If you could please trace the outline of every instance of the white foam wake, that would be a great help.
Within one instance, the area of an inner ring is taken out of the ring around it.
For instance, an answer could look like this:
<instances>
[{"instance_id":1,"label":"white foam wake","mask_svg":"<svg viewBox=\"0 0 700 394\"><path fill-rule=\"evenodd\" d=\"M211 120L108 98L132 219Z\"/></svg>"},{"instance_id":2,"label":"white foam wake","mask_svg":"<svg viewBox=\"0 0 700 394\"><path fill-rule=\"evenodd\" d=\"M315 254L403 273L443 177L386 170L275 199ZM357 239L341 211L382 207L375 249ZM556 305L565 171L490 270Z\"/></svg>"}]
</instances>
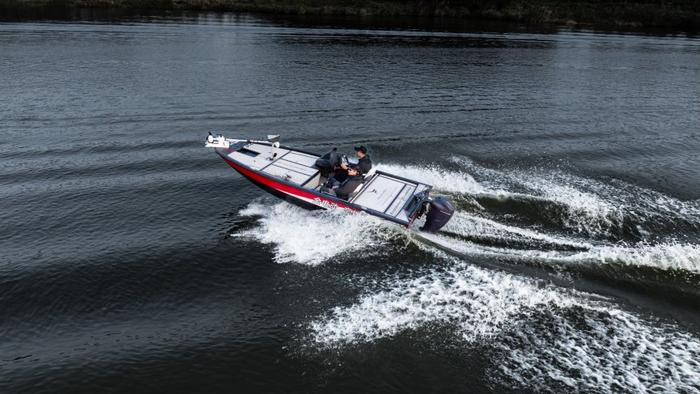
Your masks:
<instances>
[{"instance_id":1,"label":"white foam wake","mask_svg":"<svg viewBox=\"0 0 700 394\"><path fill-rule=\"evenodd\" d=\"M527 175L521 175L522 183L535 190L537 195L567 208L567 215L563 217L563 225L578 232L585 232L591 234L607 234L609 228L622 222L624 214L619 205L611 201L607 201L599 195L584 191L569 184L562 184L548 180L542 177Z\"/></svg>"},{"instance_id":2,"label":"white foam wake","mask_svg":"<svg viewBox=\"0 0 700 394\"><path fill-rule=\"evenodd\" d=\"M562 219L562 225L581 233L603 235L610 235L610 228L621 225L625 216L638 218L658 214L671 218L683 218L687 220L698 220L700 211L696 202L683 202L656 192L629 185L613 186L555 171L526 173L522 171L499 171L479 166L465 158L453 157L451 161L462 166L467 170L486 177L487 181L479 182L466 172L443 170L437 167L423 167L387 165L385 170L406 175L427 183L433 183L438 190L450 192L518 198L538 198L556 203L567 208L567 214ZM631 266L644 266L667 270L681 270L700 274L700 245L675 241L671 238L660 244L643 243L607 245L599 242L595 244L576 238L548 234L525 228L500 223L494 220L467 214L457 211L444 230L468 237L491 237L498 240L526 242L533 241L544 242L554 247L558 246L586 250L577 252L533 249L527 250L488 246L439 236L437 242L461 253L471 255L486 255L553 263L606 264L621 264ZM522 190L530 190L532 194L524 194Z\"/></svg>"},{"instance_id":3,"label":"white foam wake","mask_svg":"<svg viewBox=\"0 0 700 394\"><path fill-rule=\"evenodd\" d=\"M327 318L311 323L315 343L331 345L374 340L394 335L403 330L417 328L429 322L453 323L459 326L461 335L470 342L496 335L511 322L512 317L538 305L553 304L568 306L572 301L563 297L550 288L536 288L515 277L507 275L496 275L472 266L460 265L457 269L445 272L435 271L409 281L399 280L386 286L388 290L364 296L355 304L349 307L335 307Z\"/></svg>"},{"instance_id":4,"label":"white foam wake","mask_svg":"<svg viewBox=\"0 0 700 394\"><path fill-rule=\"evenodd\" d=\"M352 213L343 209L319 211L308 211L284 202L269 204L254 202L239 212L240 216L256 217L259 225L231 236L250 237L260 242L274 246L275 261L279 263L288 263L292 262L309 265L317 265L330 260L339 255L359 250L364 250L363 254L380 253L385 249L377 246L385 245L389 239L401 236L403 230L395 225L363 213Z\"/></svg>"},{"instance_id":5,"label":"white foam wake","mask_svg":"<svg viewBox=\"0 0 700 394\"><path fill-rule=\"evenodd\" d=\"M620 264L632 266L645 266L665 270L680 270L700 274L700 245L679 243L666 243L657 245L641 244L630 246L597 246L588 251L576 253L566 257L565 260L591 262L601 264Z\"/></svg>"},{"instance_id":6,"label":"white foam wake","mask_svg":"<svg viewBox=\"0 0 700 394\"><path fill-rule=\"evenodd\" d=\"M531 249L515 249L504 247L490 246L462 240L439 234L428 234L422 233L418 236L413 238L421 247L430 252L435 250L421 246L420 241L424 239L439 246L444 250L467 256L483 256L507 259L511 262L523 262L569 265L609 265L616 264L634 267L649 267L662 270L679 270L695 274L700 274L700 245L679 243L666 243L654 245L644 244L622 245L588 245L574 241L560 241L556 239L550 240L545 236L544 239L557 245L568 245L588 248L582 251L549 250Z\"/></svg>"},{"instance_id":7,"label":"white foam wake","mask_svg":"<svg viewBox=\"0 0 700 394\"><path fill-rule=\"evenodd\" d=\"M637 223L636 228L641 234L648 234L647 221L652 227L659 221L662 226L677 223L687 223L700 229L700 204L699 200L682 201L659 192L612 179L601 181L577 176L557 170L536 168L526 170L495 170L481 166L466 157L453 156L450 161L461 166L481 184L487 192L496 190L498 195L520 199L540 199L554 203L565 208L565 215L561 217L561 224L570 229L585 234L606 236L615 235L611 230L620 228L627 220Z\"/></svg>"},{"instance_id":8,"label":"white foam wake","mask_svg":"<svg viewBox=\"0 0 700 394\"><path fill-rule=\"evenodd\" d=\"M677 269L700 274L700 245L678 242L670 238L659 244L607 244L601 241L589 241L579 236L558 235L499 222L490 218L466 214L458 211L444 230L475 240L490 238L497 243L493 246L442 236L433 237L432 240L462 254L506 257L516 261L527 260L549 263L572 264L620 264L632 266L645 266L668 270ZM453 162L489 178L492 183L487 187L465 172L447 170L434 166L410 166L391 164L380 164L380 169L419 180L434 185L438 190L477 195L489 194L517 198L540 198L569 206L568 226L597 234L608 234L607 228L620 219L621 208L633 213L634 209L626 206L625 188L611 186L560 173L547 178L515 171L500 171L483 168L464 158L453 158ZM308 212L285 203L271 205L258 202L241 211L242 216L257 216L259 225L235 236L247 236L274 246L276 262L295 262L312 265L319 264L344 253L364 249L365 253L377 253L386 248L386 239L402 237L403 233L389 223L365 214L350 214L344 211ZM642 205L634 208L649 213L654 203L659 203L659 210L672 212L676 215L694 213L693 202L683 203L657 193L635 189L632 195L641 196ZM520 243L517 248L506 247L511 241ZM534 190L533 195L521 194L524 189ZM595 194L581 189L594 190ZM507 192L505 188L518 189ZM489 213L479 211L479 216Z\"/></svg>"},{"instance_id":9,"label":"white foam wake","mask_svg":"<svg viewBox=\"0 0 700 394\"><path fill-rule=\"evenodd\" d=\"M621 206L621 202L587 190L587 186L598 183L556 171L544 171L533 169L529 171L509 170L499 171L483 167L466 158L453 156L451 161L462 166L476 174L480 174L485 177L484 184L496 189L498 194L523 199L538 199L554 203L565 208L566 215L560 218L564 226L577 232L608 235L608 228L620 224L624 217L624 211Z\"/></svg>"},{"instance_id":10,"label":"white foam wake","mask_svg":"<svg viewBox=\"0 0 700 394\"><path fill-rule=\"evenodd\" d=\"M407 280L393 279L384 284L385 290L364 295L353 306L336 307L310 324L313 342L322 347L338 347L353 343L370 342L393 336L405 331L428 327L432 323L454 327L459 336L458 341L477 342L491 350L493 378L514 387L537 387L548 390L558 389L593 391L643 391L663 388L667 391L694 391L700 383L700 340L676 327L645 321L605 301L588 299L584 294L541 285L533 281L498 272L491 272L460 263L445 271L432 270L419 277Z\"/></svg>"},{"instance_id":11,"label":"white foam wake","mask_svg":"<svg viewBox=\"0 0 700 394\"><path fill-rule=\"evenodd\" d=\"M700 388L700 342L697 337L682 331L677 327L655 321L645 321L629 313L611 306L606 308L579 308L550 311L542 316L540 321L527 321L508 333L508 337L494 343L494 348L500 350L501 356L495 367L512 386L548 388L557 392L561 388L583 392L697 392Z\"/></svg>"},{"instance_id":12,"label":"white foam wake","mask_svg":"<svg viewBox=\"0 0 700 394\"><path fill-rule=\"evenodd\" d=\"M447 224L443 229L449 232L468 237L490 237L506 241L537 241L561 247L588 248L594 247L590 243L575 239L550 235L529 229L503 224L493 220L472 215L470 215L457 211Z\"/></svg>"},{"instance_id":13,"label":"white foam wake","mask_svg":"<svg viewBox=\"0 0 700 394\"><path fill-rule=\"evenodd\" d=\"M480 184L469 174L465 172L455 171L450 171L437 166L415 166L409 165L387 164L382 163L377 166L377 169L400 176L428 184L432 185L438 190L445 192L463 193L470 194L478 194L486 192L486 189Z\"/></svg>"},{"instance_id":14,"label":"white foam wake","mask_svg":"<svg viewBox=\"0 0 700 394\"><path fill-rule=\"evenodd\" d=\"M380 164L378 169L433 185L437 191L442 192L470 195L474 197L485 196L500 198L528 199L554 203L565 208L566 215L561 218L562 224L575 231L593 234L607 234L608 228L620 222L622 218L621 210L611 202L603 199L599 196L575 187L566 182L561 183L546 179L547 175L532 175L521 172L503 172L478 166L468 159L453 157L452 161L477 175L487 178L482 182L478 182L468 171L454 171L431 165L423 166L388 164Z\"/></svg>"}]
</instances>

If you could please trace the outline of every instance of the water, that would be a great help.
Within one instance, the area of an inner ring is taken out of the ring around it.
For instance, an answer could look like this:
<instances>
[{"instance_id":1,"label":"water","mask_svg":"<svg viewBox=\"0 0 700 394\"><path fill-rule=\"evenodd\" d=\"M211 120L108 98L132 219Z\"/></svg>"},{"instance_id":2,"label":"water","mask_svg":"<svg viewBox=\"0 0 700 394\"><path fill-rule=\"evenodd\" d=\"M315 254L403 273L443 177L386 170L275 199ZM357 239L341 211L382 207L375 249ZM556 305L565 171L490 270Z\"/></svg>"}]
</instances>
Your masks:
<instances>
[{"instance_id":1,"label":"water","mask_svg":"<svg viewBox=\"0 0 700 394\"><path fill-rule=\"evenodd\" d=\"M167 18L127 18L103 22L1 23L0 37L0 392L335 392L642 391L700 392L700 177L700 40L688 37L599 34L584 32L537 33L520 30L450 32L367 28L362 26L300 23L251 16L199 15ZM201 146L209 130L252 137L279 132L288 145L319 152L365 143L380 168L430 183L454 200L459 211L441 235L417 235L363 214L304 211L267 196Z\"/></svg>"}]
</instances>

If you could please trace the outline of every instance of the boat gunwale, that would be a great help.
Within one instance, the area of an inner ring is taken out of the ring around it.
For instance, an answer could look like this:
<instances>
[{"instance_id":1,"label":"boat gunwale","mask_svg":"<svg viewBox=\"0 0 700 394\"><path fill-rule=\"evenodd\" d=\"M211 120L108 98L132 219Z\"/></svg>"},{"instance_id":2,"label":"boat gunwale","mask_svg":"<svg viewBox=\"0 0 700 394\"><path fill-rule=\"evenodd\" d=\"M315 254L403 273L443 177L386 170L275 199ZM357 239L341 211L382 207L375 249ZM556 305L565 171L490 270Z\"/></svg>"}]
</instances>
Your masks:
<instances>
[{"instance_id":1,"label":"boat gunwale","mask_svg":"<svg viewBox=\"0 0 700 394\"><path fill-rule=\"evenodd\" d=\"M256 170L245 164L227 155L236 151L230 148L216 148L215 151L226 161L241 167L248 171L274 182L278 182L288 187L298 190L310 193L318 198L322 201L326 200L340 208L347 208L356 211L365 211L371 215L379 217L404 226L409 227L415 218L409 218L409 220L401 220L382 212L353 203L312 189L306 188L300 185L266 173L260 170ZM376 170L375 174L386 174L401 180L419 184L419 182L391 174ZM280 148L311 155L317 157L322 157L314 153L284 146L280 146ZM263 145L271 145L273 144L261 141L241 140L236 140L241 142L262 144ZM327 209L327 207L320 204L317 207ZM426 185L430 190L432 189L432 185ZM293 197L300 199L299 195ZM263 185L268 187L275 188L268 185ZM234 167L237 172L241 172Z\"/></svg>"}]
</instances>

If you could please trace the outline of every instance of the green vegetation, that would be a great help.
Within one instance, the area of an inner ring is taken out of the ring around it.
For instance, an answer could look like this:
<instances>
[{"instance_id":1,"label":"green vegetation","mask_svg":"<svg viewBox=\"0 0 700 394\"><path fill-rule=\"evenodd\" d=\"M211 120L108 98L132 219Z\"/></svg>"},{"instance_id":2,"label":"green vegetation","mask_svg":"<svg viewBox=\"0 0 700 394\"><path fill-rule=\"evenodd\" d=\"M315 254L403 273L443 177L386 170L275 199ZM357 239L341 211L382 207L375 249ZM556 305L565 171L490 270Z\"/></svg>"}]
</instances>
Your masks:
<instances>
[{"instance_id":1,"label":"green vegetation","mask_svg":"<svg viewBox=\"0 0 700 394\"><path fill-rule=\"evenodd\" d=\"M256 0L39 0L0 0L0 10L13 10L47 8L97 8L211 11L243 11L285 14L318 15L395 16L414 16L447 17L510 21L537 24L561 24L621 28L668 28L688 30L700 30L700 0L640 0L636 1L614 0L437 0L430 1L366 0Z\"/></svg>"}]
</instances>

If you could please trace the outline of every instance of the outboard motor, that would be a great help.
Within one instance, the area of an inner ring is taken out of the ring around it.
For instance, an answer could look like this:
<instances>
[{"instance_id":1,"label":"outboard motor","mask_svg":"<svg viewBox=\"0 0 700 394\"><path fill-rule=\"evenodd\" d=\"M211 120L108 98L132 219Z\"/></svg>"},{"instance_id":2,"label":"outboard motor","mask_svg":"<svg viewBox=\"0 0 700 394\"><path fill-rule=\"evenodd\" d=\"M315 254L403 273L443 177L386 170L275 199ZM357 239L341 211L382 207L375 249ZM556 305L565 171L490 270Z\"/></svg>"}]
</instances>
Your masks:
<instances>
[{"instance_id":1,"label":"outboard motor","mask_svg":"<svg viewBox=\"0 0 700 394\"><path fill-rule=\"evenodd\" d=\"M443 196L438 196L430 202L425 224L420 229L427 232L434 233L440 230L451 218L455 209L450 200Z\"/></svg>"}]
</instances>

